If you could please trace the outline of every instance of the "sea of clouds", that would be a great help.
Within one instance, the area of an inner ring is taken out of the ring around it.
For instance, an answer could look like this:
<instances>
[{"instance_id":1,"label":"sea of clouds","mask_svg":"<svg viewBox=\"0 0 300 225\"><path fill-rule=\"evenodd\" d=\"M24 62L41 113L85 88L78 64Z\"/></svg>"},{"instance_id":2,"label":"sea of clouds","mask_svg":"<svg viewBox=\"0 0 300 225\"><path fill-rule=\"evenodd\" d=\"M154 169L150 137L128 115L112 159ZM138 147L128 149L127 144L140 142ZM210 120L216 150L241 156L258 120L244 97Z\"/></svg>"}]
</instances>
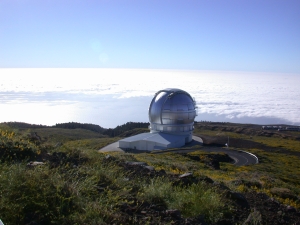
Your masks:
<instances>
[{"instance_id":1,"label":"sea of clouds","mask_svg":"<svg viewBox=\"0 0 300 225\"><path fill-rule=\"evenodd\" d=\"M0 122L17 121L39 124L52 125L56 123L71 122L93 123L108 128L123 124L130 121L141 122L148 122L148 108L151 100L156 92L165 88L179 88L188 92L195 98L198 108L197 120L263 124L285 124L300 125L299 111L300 107L300 75L292 74L253 73L239 72L201 71L166 70L124 69L46 69L0 69L1 78L0 85Z\"/></svg>"}]
</instances>

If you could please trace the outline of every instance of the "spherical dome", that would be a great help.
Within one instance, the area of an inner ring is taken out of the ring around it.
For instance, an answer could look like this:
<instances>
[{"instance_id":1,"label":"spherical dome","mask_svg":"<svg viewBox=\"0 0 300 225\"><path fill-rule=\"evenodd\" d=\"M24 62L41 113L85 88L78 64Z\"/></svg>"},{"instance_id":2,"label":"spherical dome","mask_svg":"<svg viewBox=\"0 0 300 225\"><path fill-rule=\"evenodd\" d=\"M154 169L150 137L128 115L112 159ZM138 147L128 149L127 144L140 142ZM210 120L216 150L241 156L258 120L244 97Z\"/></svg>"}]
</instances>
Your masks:
<instances>
[{"instance_id":1,"label":"spherical dome","mask_svg":"<svg viewBox=\"0 0 300 225\"><path fill-rule=\"evenodd\" d=\"M155 131L178 132L185 132L193 130L193 125L196 114L196 108L194 99L186 92L182 90L178 89L164 89L157 92L151 102L149 109L149 116L150 126L151 131Z\"/></svg>"}]
</instances>

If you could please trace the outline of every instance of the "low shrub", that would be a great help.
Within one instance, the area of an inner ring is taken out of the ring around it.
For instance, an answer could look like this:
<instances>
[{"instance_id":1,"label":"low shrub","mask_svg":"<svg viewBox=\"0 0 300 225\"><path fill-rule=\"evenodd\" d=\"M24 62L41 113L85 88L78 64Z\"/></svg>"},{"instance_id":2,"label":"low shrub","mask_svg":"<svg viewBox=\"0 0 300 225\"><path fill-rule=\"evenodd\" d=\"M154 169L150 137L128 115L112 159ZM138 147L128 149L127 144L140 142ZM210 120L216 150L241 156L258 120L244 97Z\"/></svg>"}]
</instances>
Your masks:
<instances>
[{"instance_id":1,"label":"low shrub","mask_svg":"<svg viewBox=\"0 0 300 225\"><path fill-rule=\"evenodd\" d=\"M37 156L36 155L40 153L40 151L36 145L28 140L27 140L15 135L15 132L7 130L1 130L0 128L0 159L2 162L7 161L21 161L25 159L33 159Z\"/></svg>"},{"instance_id":2,"label":"low shrub","mask_svg":"<svg viewBox=\"0 0 300 225\"><path fill-rule=\"evenodd\" d=\"M224 201L219 193L215 190L211 188L207 188L207 184L202 182L197 184L193 184L189 187L185 188L176 187L173 194L174 194L173 200L168 207L175 208L181 210L182 214L187 217L196 217L203 214L207 221L213 222L217 222L223 216L224 208Z\"/></svg>"},{"instance_id":3,"label":"low shrub","mask_svg":"<svg viewBox=\"0 0 300 225\"><path fill-rule=\"evenodd\" d=\"M4 224L25 224L29 223L48 224L63 222L59 219L68 215L76 206L76 196L71 186L62 179L60 174L55 170L50 170L44 166L38 167L34 169L28 169L22 164L14 164L12 165L1 165L0 184L1 195L0 202L0 215L2 220L8 222Z\"/></svg>"},{"instance_id":4,"label":"low shrub","mask_svg":"<svg viewBox=\"0 0 300 225\"><path fill-rule=\"evenodd\" d=\"M176 209L180 210L183 216L188 217L196 217L201 215L205 217L207 221L216 222L222 218L224 210L225 205L221 195L215 190L211 188L208 188L206 184L202 182L185 187L181 186L175 186L171 184L173 183L162 178L155 178L148 184L143 187L143 191L138 194L141 199L149 202L153 202L160 205L164 206L169 209Z\"/></svg>"}]
</instances>

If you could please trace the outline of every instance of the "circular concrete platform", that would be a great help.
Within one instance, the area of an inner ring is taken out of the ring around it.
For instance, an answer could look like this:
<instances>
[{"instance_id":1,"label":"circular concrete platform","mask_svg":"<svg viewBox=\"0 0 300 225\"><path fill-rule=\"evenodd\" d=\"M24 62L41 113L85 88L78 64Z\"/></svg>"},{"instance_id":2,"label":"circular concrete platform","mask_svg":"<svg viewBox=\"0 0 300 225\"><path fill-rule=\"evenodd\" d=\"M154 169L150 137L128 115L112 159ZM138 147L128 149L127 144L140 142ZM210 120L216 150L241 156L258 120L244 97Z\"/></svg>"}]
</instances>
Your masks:
<instances>
[{"instance_id":1,"label":"circular concrete platform","mask_svg":"<svg viewBox=\"0 0 300 225\"><path fill-rule=\"evenodd\" d=\"M114 143L108 145L100 149L99 152L113 152L111 151L126 152L123 149L119 148L119 146L118 142L114 142ZM193 136L193 140L185 146L182 147L186 147L198 145L202 145L203 144L203 140L199 137L195 136ZM139 152L148 152L150 151L136 150L134 151Z\"/></svg>"},{"instance_id":2,"label":"circular concrete platform","mask_svg":"<svg viewBox=\"0 0 300 225\"><path fill-rule=\"evenodd\" d=\"M250 153L245 151L241 151L231 150L226 148L214 147L203 147L200 149L181 149L187 147L192 147L198 145L203 145L203 141L200 137L194 136L193 135L193 140L189 143L181 148L177 150L169 150L153 151L150 153L160 154L166 152L183 153L195 151L216 152L220 152L225 153L235 161L234 165L240 166L257 164L258 162L258 158L254 155ZM123 149L119 148L119 146L118 142L114 142L114 143L108 145L100 149L99 152L111 152L115 151L120 152L125 152ZM138 153L149 152L151 151L137 150L132 150L131 153Z\"/></svg>"}]
</instances>

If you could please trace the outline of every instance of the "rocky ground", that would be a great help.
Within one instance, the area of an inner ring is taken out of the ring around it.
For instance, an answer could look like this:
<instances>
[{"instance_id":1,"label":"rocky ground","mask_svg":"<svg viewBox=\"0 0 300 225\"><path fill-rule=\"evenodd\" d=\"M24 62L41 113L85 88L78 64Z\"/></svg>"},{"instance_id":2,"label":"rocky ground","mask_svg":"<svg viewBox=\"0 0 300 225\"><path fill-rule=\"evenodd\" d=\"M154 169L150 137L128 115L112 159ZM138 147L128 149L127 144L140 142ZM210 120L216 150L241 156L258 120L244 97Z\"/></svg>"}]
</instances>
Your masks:
<instances>
[{"instance_id":1,"label":"rocky ground","mask_svg":"<svg viewBox=\"0 0 300 225\"><path fill-rule=\"evenodd\" d=\"M157 171L152 167L143 162L128 162L120 161L111 156L107 155L105 159L105 163L113 162L122 167L129 173L128 179L135 179L139 177L147 178L162 177L160 176L168 177L173 183L173 185L189 185L193 183L205 182L207 186L217 188L223 195L226 202L231 210L223 219L215 224L270 224L274 225L281 224L292 225L300 224L300 212L293 207L281 204L279 202L263 193L252 192L242 193L235 192L231 190L226 186L215 181L208 177L196 177L191 173L187 173L179 175L174 175L168 174L163 170ZM175 209L167 209L166 205L160 204L153 202L139 202L136 198L131 198L129 203L125 203L119 206L122 213L122 221L126 224L131 224L133 218L139 224L200 224L205 225L204 216L201 215L195 218L184 218L179 210ZM78 157L69 158L65 153L55 152L54 153L41 155L40 161L48 162L52 168L68 162L76 166L86 160ZM231 159L225 154L208 154L204 163L212 169L219 169L219 162L231 162ZM217 145L221 141L212 137L206 136L202 136L205 145ZM199 160L190 155L183 153L179 153L193 160ZM250 141L245 141L240 144L251 146L253 143ZM40 164L29 163L27 167L32 167ZM236 180L236 184L247 184L240 180ZM236 145L240 143L237 140ZM236 143L232 140L232 144ZM101 186L99 190L101 193Z\"/></svg>"},{"instance_id":2,"label":"rocky ground","mask_svg":"<svg viewBox=\"0 0 300 225\"><path fill-rule=\"evenodd\" d=\"M173 185L181 185L186 186L194 183L203 182L209 187L217 188L224 197L224 201L231 210L225 215L223 219L214 224L241 224L245 225L249 224L295 225L300 224L300 212L293 207L281 204L279 202L263 193L250 192L242 194L231 190L223 184L216 182L210 178L205 176L201 177L196 177L191 173L179 174L168 174L163 170L156 171L153 166L149 166L143 162L139 162L121 161L109 155L107 155L102 163L113 163L122 167L128 174L128 179L135 179L141 177L150 179L156 177L167 177L172 181ZM151 202L141 202L133 197L127 200L131 203L122 203L119 207L121 214L115 224L119 224L120 220L125 224L132 224L133 220L138 224L191 224L206 225L204 218L204 214L194 218L184 218L179 210L175 209L167 209L167 206L161 203ZM68 158L64 153L54 152L52 155L46 154L39 160L50 163L53 168L68 162L76 166L86 159ZM223 155L214 155L206 158L212 162L204 162L211 165L211 169L215 169L216 161L230 161L229 156ZM30 162L27 167L39 166L40 163ZM243 180L238 180L234 183L239 184L243 183ZM104 187L99 187L99 193ZM187 155L183 153L183 156L192 157Z\"/></svg>"},{"instance_id":3,"label":"rocky ground","mask_svg":"<svg viewBox=\"0 0 300 225\"><path fill-rule=\"evenodd\" d=\"M147 177L151 178L159 176L167 176L172 180L174 185L188 185L199 182L205 182L207 186L217 188L224 196L224 201L228 201L228 203L232 209L223 219L215 224L270 224L274 225L285 224L300 224L300 212L293 207L281 204L273 198L269 198L266 194L262 193L251 192L243 194L231 191L227 186L214 181L208 177L196 177L191 173L187 173L179 175L171 175L162 170L157 171L152 167L142 162L116 162L120 165L127 171L129 171L130 177L127 179L133 179L137 177ZM130 204L123 204L121 207L125 221L130 222L130 218L135 217L139 223L146 222L150 222L150 224L157 224L159 219L160 222L164 224L206 224L204 220L204 216L200 216L195 218L183 218L179 210L175 209L167 209L166 206L159 204L144 202L143 203L139 202L135 199L130 199L134 202ZM107 161L116 160L115 158L108 156L106 159ZM216 161L216 156L211 159ZM235 181L239 183L243 181Z\"/></svg>"},{"instance_id":4,"label":"rocky ground","mask_svg":"<svg viewBox=\"0 0 300 225\"><path fill-rule=\"evenodd\" d=\"M267 146L261 143L256 142L249 140L240 139L236 138L230 138L230 147L248 149L252 149L250 148L257 149L263 149L264 151L268 151L272 152L276 151L276 152L294 155L300 156L300 153L298 152L291 151L287 149L275 147ZM197 135L202 138L204 147L205 146L211 146L224 147L224 143L228 143L228 138L223 136L219 137L214 136L202 135Z\"/></svg>"},{"instance_id":5,"label":"rocky ground","mask_svg":"<svg viewBox=\"0 0 300 225\"><path fill-rule=\"evenodd\" d=\"M125 162L108 155L104 160L107 163L115 163L129 173L128 179L135 179L141 177L148 179L162 176L167 177L172 181L173 185L189 185L194 183L203 182L209 187L217 188L224 196L224 200L230 209L223 219L215 224L241 224L245 225L256 224L268 224L277 225L281 224L292 225L300 224L300 211L288 205L284 205L262 193L252 191L245 193L241 193L233 191L228 187L223 184L216 182L208 177L195 177L192 173L188 173L177 175L168 174L163 170L157 171L152 167L143 162ZM119 207L120 211L122 212L118 221L123 221L123 224L132 224L133 220L137 224L199 224L205 225L204 214L194 218L184 218L179 210L175 209L168 209L166 205L154 202L141 202L132 196L132 199L128 199L130 203L122 203ZM283 138L289 138L299 140L298 136L288 132L282 133L275 131L266 131L262 130L258 127L247 126L243 127L228 126L224 125L208 125L205 129L217 130L221 132L228 131L250 135L273 136ZM41 155L39 161L48 162L51 167L56 167L64 163L69 162L76 166L87 160L79 157L69 158L65 153L55 152L50 155L49 154ZM295 154L300 156L300 153L294 152L290 152L285 149L276 148L268 146L249 140L230 138L230 146L238 148L254 148L263 149L266 151L281 151L290 154ZM226 154L208 155L204 163L212 169L219 170L219 162L231 162L231 160ZM198 135L203 139L203 144L207 146L223 146L227 141L227 137L221 136ZM248 185L243 180L235 180L236 184L241 184ZM179 153L186 157L190 157L191 160L198 160L187 154ZM98 187L100 192L105 187ZM29 167L36 166L29 163Z\"/></svg>"}]
</instances>

